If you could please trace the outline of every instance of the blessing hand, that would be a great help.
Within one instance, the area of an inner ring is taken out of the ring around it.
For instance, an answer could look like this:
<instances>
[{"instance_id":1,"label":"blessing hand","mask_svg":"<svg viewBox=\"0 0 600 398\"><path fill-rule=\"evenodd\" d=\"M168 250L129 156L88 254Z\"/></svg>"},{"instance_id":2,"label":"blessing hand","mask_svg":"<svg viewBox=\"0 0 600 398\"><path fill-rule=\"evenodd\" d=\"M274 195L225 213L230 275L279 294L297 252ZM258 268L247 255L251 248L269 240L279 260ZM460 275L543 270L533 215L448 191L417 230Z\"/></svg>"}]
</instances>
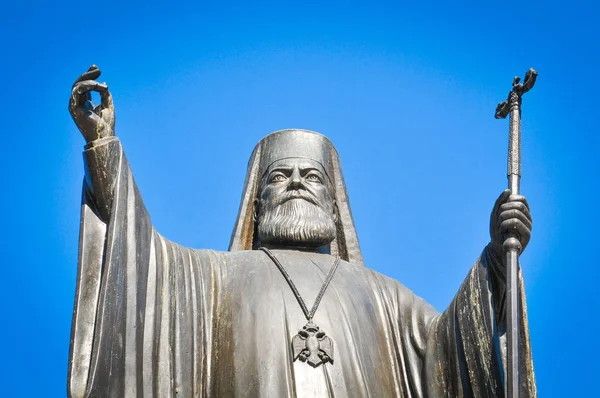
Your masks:
<instances>
[{"instance_id":1,"label":"blessing hand","mask_svg":"<svg viewBox=\"0 0 600 398\"><path fill-rule=\"evenodd\" d=\"M500 195L495 204L491 214L490 225L491 248L495 257L500 260L504 266L506 261L503 248L504 239L508 233L512 232L520 242L522 247L521 253L525 249L531 237L532 221L528 203L525 197L520 195L510 195L510 190L507 189Z\"/></svg>"},{"instance_id":2,"label":"blessing hand","mask_svg":"<svg viewBox=\"0 0 600 398\"><path fill-rule=\"evenodd\" d=\"M89 69L78 78L73 85L69 105L69 110L72 117L85 139L87 143L102 138L114 136L115 116L114 107L111 95L106 84L97 82L96 79L101 75L101 71L96 65L92 65ZM92 103L91 96L92 91L99 92L101 99L101 103L96 106Z\"/></svg>"}]
</instances>

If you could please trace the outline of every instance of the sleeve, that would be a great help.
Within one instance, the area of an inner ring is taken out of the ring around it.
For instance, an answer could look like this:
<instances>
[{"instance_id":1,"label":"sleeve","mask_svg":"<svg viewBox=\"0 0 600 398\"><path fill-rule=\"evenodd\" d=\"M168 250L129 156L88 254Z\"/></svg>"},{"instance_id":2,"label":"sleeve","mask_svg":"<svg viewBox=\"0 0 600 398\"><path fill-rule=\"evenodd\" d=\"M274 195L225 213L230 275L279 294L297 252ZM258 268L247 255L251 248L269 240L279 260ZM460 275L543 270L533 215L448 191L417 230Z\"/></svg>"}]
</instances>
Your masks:
<instances>
[{"instance_id":1,"label":"sleeve","mask_svg":"<svg viewBox=\"0 0 600 398\"><path fill-rule=\"evenodd\" d=\"M123 172L130 173L129 166L124 156L122 145L117 137L109 137L90 142L85 146L84 157L85 176L84 183L84 201L91 205L97 216L106 223L110 220L110 214L112 207L113 198L116 192L115 188L120 176Z\"/></svg>"},{"instance_id":2,"label":"sleeve","mask_svg":"<svg viewBox=\"0 0 600 398\"><path fill-rule=\"evenodd\" d=\"M504 337L505 331L503 311L504 291L504 280L498 266L487 247L469 273L449 307L431 323L428 333L424 368L427 397L504 397ZM519 343L520 357L520 397L537 397L530 344L522 276L519 274L520 318L520 339Z\"/></svg>"},{"instance_id":3,"label":"sleeve","mask_svg":"<svg viewBox=\"0 0 600 398\"><path fill-rule=\"evenodd\" d=\"M154 229L118 139L112 138L84 151L87 169L82 198L77 286L72 326L68 384L69 397L119 397L140 396L169 397L179 393L188 396L208 388L208 371L210 367L212 322L217 295L218 263L214 253L193 251L164 239Z\"/></svg>"}]
</instances>

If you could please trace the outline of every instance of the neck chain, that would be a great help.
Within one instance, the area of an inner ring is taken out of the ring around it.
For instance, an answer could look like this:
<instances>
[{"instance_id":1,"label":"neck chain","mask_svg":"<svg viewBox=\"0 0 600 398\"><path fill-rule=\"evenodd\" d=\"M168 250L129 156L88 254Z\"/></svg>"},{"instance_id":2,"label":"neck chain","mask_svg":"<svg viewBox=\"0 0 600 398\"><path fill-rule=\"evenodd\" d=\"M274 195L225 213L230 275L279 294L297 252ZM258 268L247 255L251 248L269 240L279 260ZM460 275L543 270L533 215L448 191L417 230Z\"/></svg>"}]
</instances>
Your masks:
<instances>
[{"instance_id":1,"label":"neck chain","mask_svg":"<svg viewBox=\"0 0 600 398\"><path fill-rule=\"evenodd\" d=\"M333 364L333 342L312 320L321 300L335 273L338 267L340 260L337 256L321 288L310 313L298 290L287 272L280 262L269 249L262 247L258 250L260 250L266 253L268 257L272 260L280 271L290 287L300 306L308 322L292 339L293 359L295 362L299 358L302 362L306 362L313 367L317 367L322 364L329 362Z\"/></svg>"}]
</instances>

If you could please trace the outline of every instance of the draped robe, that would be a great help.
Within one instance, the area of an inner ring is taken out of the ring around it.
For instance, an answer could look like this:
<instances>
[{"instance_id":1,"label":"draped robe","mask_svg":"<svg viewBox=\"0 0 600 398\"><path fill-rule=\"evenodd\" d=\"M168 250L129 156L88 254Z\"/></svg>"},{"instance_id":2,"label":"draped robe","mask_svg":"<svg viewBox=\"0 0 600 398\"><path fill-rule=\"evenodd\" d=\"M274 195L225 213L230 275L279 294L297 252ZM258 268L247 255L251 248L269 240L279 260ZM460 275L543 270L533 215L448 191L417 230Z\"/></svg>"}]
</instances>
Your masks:
<instances>
[{"instance_id":1,"label":"draped robe","mask_svg":"<svg viewBox=\"0 0 600 398\"><path fill-rule=\"evenodd\" d=\"M342 260L313 320L334 341L334 363L313 367L292 358L291 339L307 321L285 279L264 252L253 250L222 252L185 248L164 238L154 228L139 193L118 138L100 141L84 152L87 169L82 202L79 269L71 341L68 389L70 397L153 397L256 396L487 397L503 397L504 281L501 267L486 248L474 264L449 307L441 314L398 282L358 264ZM334 260L332 255L283 250L274 252L290 275L310 309ZM535 397L536 391L529 342L523 286L520 280L520 397Z\"/></svg>"}]
</instances>

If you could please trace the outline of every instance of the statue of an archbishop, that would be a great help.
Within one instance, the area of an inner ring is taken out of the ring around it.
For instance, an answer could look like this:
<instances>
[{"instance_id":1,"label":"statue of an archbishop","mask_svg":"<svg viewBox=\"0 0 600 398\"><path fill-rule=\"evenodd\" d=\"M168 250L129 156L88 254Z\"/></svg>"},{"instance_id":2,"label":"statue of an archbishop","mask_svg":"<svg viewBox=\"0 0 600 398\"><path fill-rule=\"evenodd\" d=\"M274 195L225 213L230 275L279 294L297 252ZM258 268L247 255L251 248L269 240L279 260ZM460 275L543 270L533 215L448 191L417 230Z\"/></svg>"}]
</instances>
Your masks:
<instances>
[{"instance_id":1,"label":"statue of an archbishop","mask_svg":"<svg viewBox=\"0 0 600 398\"><path fill-rule=\"evenodd\" d=\"M155 230L136 185L119 139L114 136L114 107L107 86L96 81L101 71L93 65L73 85L69 110L87 143L84 154L86 172L83 190L77 290L72 329L68 387L70 397L257 397L320 396L409 397L504 397L505 325L504 313L505 272L501 233L517 231L524 248L530 237L531 219L526 198L502 193L491 216L490 240L447 309L441 314L397 281L364 267L337 152L326 137L306 130L285 130L272 133L259 142L250 159L239 212L228 252L188 249L166 239ZM523 287L521 283L520 397L537 396L530 349ZM90 92L100 92L101 104L93 107Z\"/></svg>"}]
</instances>

